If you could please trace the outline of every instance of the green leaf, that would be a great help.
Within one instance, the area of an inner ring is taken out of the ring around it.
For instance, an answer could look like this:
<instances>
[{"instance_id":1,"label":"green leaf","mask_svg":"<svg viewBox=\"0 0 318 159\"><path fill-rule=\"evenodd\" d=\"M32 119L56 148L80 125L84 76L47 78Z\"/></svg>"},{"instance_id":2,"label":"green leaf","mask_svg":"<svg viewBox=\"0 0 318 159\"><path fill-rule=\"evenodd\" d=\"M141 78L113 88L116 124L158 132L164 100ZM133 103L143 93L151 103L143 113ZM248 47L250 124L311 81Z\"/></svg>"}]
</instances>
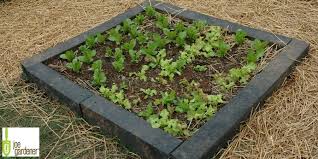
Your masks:
<instances>
[{"instance_id":1,"label":"green leaf","mask_svg":"<svg viewBox=\"0 0 318 159\"><path fill-rule=\"evenodd\" d=\"M207 22L203 20L199 20L194 22L194 27L199 31L203 30L207 25Z\"/></svg>"},{"instance_id":2,"label":"green leaf","mask_svg":"<svg viewBox=\"0 0 318 159\"><path fill-rule=\"evenodd\" d=\"M169 113L167 109L163 109L163 111L162 109L159 116L164 119L168 119L169 117Z\"/></svg>"},{"instance_id":3,"label":"green leaf","mask_svg":"<svg viewBox=\"0 0 318 159\"><path fill-rule=\"evenodd\" d=\"M110 47L106 47L105 52L105 57L109 57L113 56L113 52L111 48Z\"/></svg>"},{"instance_id":4,"label":"green leaf","mask_svg":"<svg viewBox=\"0 0 318 159\"><path fill-rule=\"evenodd\" d=\"M66 66L66 67L77 73L79 73L80 70L82 65L82 61L81 63L76 57L75 59L73 59L71 63L67 63Z\"/></svg>"},{"instance_id":5,"label":"green leaf","mask_svg":"<svg viewBox=\"0 0 318 159\"><path fill-rule=\"evenodd\" d=\"M130 28L133 23L130 19L125 19L127 20L124 20L122 29L124 33L128 33L130 30Z\"/></svg>"},{"instance_id":6,"label":"green leaf","mask_svg":"<svg viewBox=\"0 0 318 159\"><path fill-rule=\"evenodd\" d=\"M135 22L136 23L140 25L142 24L145 19L145 16L141 14L140 14L139 15L138 14L134 20Z\"/></svg>"},{"instance_id":7,"label":"green leaf","mask_svg":"<svg viewBox=\"0 0 318 159\"><path fill-rule=\"evenodd\" d=\"M219 41L218 45L218 49L216 53L217 56L220 57L224 57L228 52L230 50L230 46L226 43L223 41Z\"/></svg>"},{"instance_id":8,"label":"green leaf","mask_svg":"<svg viewBox=\"0 0 318 159\"><path fill-rule=\"evenodd\" d=\"M93 85L97 85L98 86L103 85L106 81L107 79L105 74L103 74L105 73L100 70L102 69L95 69L94 71L93 78L93 82L92 80Z\"/></svg>"},{"instance_id":9,"label":"green leaf","mask_svg":"<svg viewBox=\"0 0 318 159\"><path fill-rule=\"evenodd\" d=\"M105 43L106 39L106 36L101 34L102 33L98 33L96 36L96 37L95 41L100 44L101 44Z\"/></svg>"},{"instance_id":10,"label":"green leaf","mask_svg":"<svg viewBox=\"0 0 318 159\"><path fill-rule=\"evenodd\" d=\"M72 62L72 61L75 57L75 55L73 51L72 50L68 50L70 51L67 51L63 54L60 55L60 58L67 60L68 62Z\"/></svg>"},{"instance_id":11,"label":"green leaf","mask_svg":"<svg viewBox=\"0 0 318 159\"><path fill-rule=\"evenodd\" d=\"M111 41L116 42L117 46L118 45L120 44L122 40L122 36L118 29L111 29L108 34L109 34L108 39Z\"/></svg>"},{"instance_id":12,"label":"green leaf","mask_svg":"<svg viewBox=\"0 0 318 159\"><path fill-rule=\"evenodd\" d=\"M168 18L164 15L163 14L159 14L157 17L157 21L155 23L156 26L161 29L168 28L169 26L169 22Z\"/></svg>"},{"instance_id":13,"label":"green leaf","mask_svg":"<svg viewBox=\"0 0 318 159\"><path fill-rule=\"evenodd\" d=\"M145 9L146 13L146 15L150 17L154 17L156 15L156 11L153 7L149 5L149 7L148 5Z\"/></svg>"},{"instance_id":14,"label":"green leaf","mask_svg":"<svg viewBox=\"0 0 318 159\"><path fill-rule=\"evenodd\" d=\"M180 47L184 47L185 43L185 40L187 36L187 32L183 31L184 32L179 32L177 37L176 40L176 44Z\"/></svg>"},{"instance_id":15,"label":"green leaf","mask_svg":"<svg viewBox=\"0 0 318 159\"><path fill-rule=\"evenodd\" d=\"M152 105L152 103L149 103L147 106L146 110L143 111L138 113L138 115L147 119L152 115L153 115L154 111Z\"/></svg>"},{"instance_id":16,"label":"green leaf","mask_svg":"<svg viewBox=\"0 0 318 159\"><path fill-rule=\"evenodd\" d=\"M169 29L165 28L164 27L163 31L166 36L169 40L175 40L177 35L177 32L175 31L170 31Z\"/></svg>"},{"instance_id":17,"label":"green leaf","mask_svg":"<svg viewBox=\"0 0 318 159\"><path fill-rule=\"evenodd\" d=\"M206 66L196 65L194 68L195 71L200 72L204 72L208 69L207 68Z\"/></svg>"},{"instance_id":18,"label":"green leaf","mask_svg":"<svg viewBox=\"0 0 318 159\"><path fill-rule=\"evenodd\" d=\"M92 70L95 70L93 71L97 70L101 70L102 68L102 61L100 60L95 60L97 61L93 62L92 66Z\"/></svg>"},{"instance_id":19,"label":"green leaf","mask_svg":"<svg viewBox=\"0 0 318 159\"><path fill-rule=\"evenodd\" d=\"M91 36L88 36L85 42L85 45L89 48L91 48L95 46L95 37L93 35L89 35Z\"/></svg>"},{"instance_id":20,"label":"green leaf","mask_svg":"<svg viewBox=\"0 0 318 159\"><path fill-rule=\"evenodd\" d=\"M198 35L198 30L193 26L191 26L186 29L187 36L191 41L195 41L197 39Z\"/></svg>"},{"instance_id":21,"label":"green leaf","mask_svg":"<svg viewBox=\"0 0 318 159\"><path fill-rule=\"evenodd\" d=\"M248 34L241 29L239 29L236 31L235 38L236 43L240 45L244 43L245 39L245 38L247 35Z\"/></svg>"},{"instance_id":22,"label":"green leaf","mask_svg":"<svg viewBox=\"0 0 318 159\"><path fill-rule=\"evenodd\" d=\"M135 51L136 50L129 50L129 53L131 60L132 63L138 63L138 62L140 59L140 53Z\"/></svg>"},{"instance_id":23,"label":"green leaf","mask_svg":"<svg viewBox=\"0 0 318 159\"><path fill-rule=\"evenodd\" d=\"M178 22L175 26L175 31L178 33L183 32L185 30L185 26L184 26L183 22Z\"/></svg>"},{"instance_id":24,"label":"green leaf","mask_svg":"<svg viewBox=\"0 0 318 159\"><path fill-rule=\"evenodd\" d=\"M83 56L79 56L79 60L82 62L87 63L91 63L93 61L93 57L95 57L96 53L96 51L94 50L87 49L83 49L84 53L83 51Z\"/></svg>"},{"instance_id":25,"label":"green leaf","mask_svg":"<svg viewBox=\"0 0 318 159\"><path fill-rule=\"evenodd\" d=\"M123 49L127 51L132 50L135 48L136 44L136 40L134 39L130 40L130 41L123 44Z\"/></svg>"}]
</instances>

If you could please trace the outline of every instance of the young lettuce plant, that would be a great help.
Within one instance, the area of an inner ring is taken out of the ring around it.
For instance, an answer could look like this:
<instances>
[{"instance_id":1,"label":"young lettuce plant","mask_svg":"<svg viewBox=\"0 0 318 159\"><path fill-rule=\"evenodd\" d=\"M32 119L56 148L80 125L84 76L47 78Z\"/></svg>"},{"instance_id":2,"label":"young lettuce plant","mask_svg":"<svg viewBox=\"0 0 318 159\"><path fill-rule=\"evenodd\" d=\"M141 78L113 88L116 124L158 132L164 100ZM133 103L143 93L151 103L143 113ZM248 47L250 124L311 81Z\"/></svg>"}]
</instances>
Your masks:
<instances>
[{"instance_id":1,"label":"young lettuce plant","mask_svg":"<svg viewBox=\"0 0 318 159\"><path fill-rule=\"evenodd\" d=\"M158 13L157 16L157 21L155 23L156 26L161 29L168 28L169 26L169 21L167 17L165 15L161 14Z\"/></svg>"},{"instance_id":2,"label":"young lettuce plant","mask_svg":"<svg viewBox=\"0 0 318 159\"><path fill-rule=\"evenodd\" d=\"M129 74L129 76L133 76L134 75L138 77L140 81L141 80L143 81L146 82L148 78L147 79L146 72L148 69L149 71L149 66L147 65L143 65L141 71L136 73L137 72L133 72Z\"/></svg>"},{"instance_id":3,"label":"young lettuce plant","mask_svg":"<svg viewBox=\"0 0 318 159\"><path fill-rule=\"evenodd\" d=\"M153 7L149 5L149 7L148 5L145 9L146 15L150 17L154 17L155 16L157 12L156 11Z\"/></svg>"},{"instance_id":4,"label":"young lettuce plant","mask_svg":"<svg viewBox=\"0 0 318 159\"><path fill-rule=\"evenodd\" d=\"M199 31L205 30L203 29L207 26L207 22L203 20L199 20L194 22L194 27Z\"/></svg>"},{"instance_id":5,"label":"young lettuce plant","mask_svg":"<svg viewBox=\"0 0 318 159\"><path fill-rule=\"evenodd\" d=\"M141 25L145 19L145 16L141 14L139 14L139 16L138 14L134 20L135 23L139 25Z\"/></svg>"},{"instance_id":6,"label":"young lettuce plant","mask_svg":"<svg viewBox=\"0 0 318 159\"><path fill-rule=\"evenodd\" d=\"M115 42L116 42L117 46L118 45L121 43L122 39L122 34L118 31L120 31L121 27L120 28L119 26L115 28L110 30L108 33L109 37L108 35L108 40Z\"/></svg>"},{"instance_id":7,"label":"young lettuce plant","mask_svg":"<svg viewBox=\"0 0 318 159\"><path fill-rule=\"evenodd\" d=\"M103 73L101 69L98 69L94 70L94 71L92 84L96 86L100 86L104 84L105 83L107 79L105 74L104 71Z\"/></svg>"},{"instance_id":8,"label":"young lettuce plant","mask_svg":"<svg viewBox=\"0 0 318 159\"><path fill-rule=\"evenodd\" d=\"M101 70L102 68L102 60L97 60L93 62L91 66L91 69L94 70Z\"/></svg>"},{"instance_id":9,"label":"young lettuce plant","mask_svg":"<svg viewBox=\"0 0 318 159\"><path fill-rule=\"evenodd\" d=\"M245 41L247 35L248 34L241 29L238 29L235 34L235 42L240 45L242 45Z\"/></svg>"},{"instance_id":10,"label":"young lettuce plant","mask_svg":"<svg viewBox=\"0 0 318 159\"><path fill-rule=\"evenodd\" d=\"M263 42L257 39L255 39L252 43L252 45L248 52L247 57L248 64L249 63L256 63L260 58L264 56L266 49L266 48L268 44L267 42Z\"/></svg>"},{"instance_id":11,"label":"young lettuce plant","mask_svg":"<svg viewBox=\"0 0 318 159\"><path fill-rule=\"evenodd\" d=\"M144 99L148 99L148 97L151 97L157 95L157 91L155 89L151 89L149 88L145 89L141 88L140 91L141 91L145 94Z\"/></svg>"},{"instance_id":12,"label":"young lettuce plant","mask_svg":"<svg viewBox=\"0 0 318 159\"><path fill-rule=\"evenodd\" d=\"M101 34L102 33L97 33L99 34L96 34L95 42L100 43L98 44L102 44L105 43L106 39L106 36Z\"/></svg>"},{"instance_id":13,"label":"young lettuce plant","mask_svg":"<svg viewBox=\"0 0 318 159\"><path fill-rule=\"evenodd\" d=\"M60 55L60 58L63 59L67 60L68 62L72 62L73 60L74 58L75 60L75 54L72 50L68 50L70 51L67 51L63 54Z\"/></svg>"},{"instance_id":14,"label":"young lettuce plant","mask_svg":"<svg viewBox=\"0 0 318 159\"><path fill-rule=\"evenodd\" d=\"M204 72L208 69L207 68L206 66L196 65L194 68L195 71L200 72Z\"/></svg>"},{"instance_id":15,"label":"young lettuce plant","mask_svg":"<svg viewBox=\"0 0 318 159\"><path fill-rule=\"evenodd\" d=\"M183 23L184 22L179 22L177 23L176 23L175 27L175 31L178 33L185 31L185 27Z\"/></svg>"},{"instance_id":16,"label":"young lettuce plant","mask_svg":"<svg viewBox=\"0 0 318 159\"><path fill-rule=\"evenodd\" d=\"M122 53L122 50L118 48L116 48L115 51L115 56L114 54L115 58L115 61L113 62L112 63L113 66L116 71L121 72L124 70L124 64L125 58Z\"/></svg>"},{"instance_id":17,"label":"young lettuce plant","mask_svg":"<svg viewBox=\"0 0 318 159\"><path fill-rule=\"evenodd\" d=\"M85 41L85 45L89 48L93 48L94 47L96 43L95 38L95 36L91 35L87 37Z\"/></svg>"},{"instance_id":18,"label":"young lettuce plant","mask_svg":"<svg viewBox=\"0 0 318 159\"><path fill-rule=\"evenodd\" d=\"M136 41L137 40L134 39L130 40L131 41L125 43L122 45L122 49L127 51L132 50L135 48L136 44Z\"/></svg>"},{"instance_id":19,"label":"young lettuce plant","mask_svg":"<svg viewBox=\"0 0 318 159\"><path fill-rule=\"evenodd\" d=\"M218 47L217 45L218 50L216 51L216 55L219 57L223 57L227 54L230 49L230 45L229 45L222 40L221 39L218 43Z\"/></svg>"},{"instance_id":20,"label":"young lettuce plant","mask_svg":"<svg viewBox=\"0 0 318 159\"><path fill-rule=\"evenodd\" d=\"M195 41L197 39L198 35L198 30L193 26L191 26L186 29L187 37L188 37L190 41Z\"/></svg>"},{"instance_id":21,"label":"young lettuce plant","mask_svg":"<svg viewBox=\"0 0 318 159\"><path fill-rule=\"evenodd\" d=\"M83 54L83 55L78 57L81 62L88 63L88 64L92 62L93 61L93 57L95 57L96 53L96 51L95 50L91 50L85 47L86 46L81 46L80 49Z\"/></svg>"},{"instance_id":22,"label":"young lettuce plant","mask_svg":"<svg viewBox=\"0 0 318 159\"><path fill-rule=\"evenodd\" d=\"M171 31L170 29L164 28L163 31L168 40L172 40L171 41L175 40L177 36L177 32L175 31Z\"/></svg>"},{"instance_id":23,"label":"young lettuce plant","mask_svg":"<svg viewBox=\"0 0 318 159\"><path fill-rule=\"evenodd\" d=\"M126 19L125 21L124 19L123 25L121 29L122 29L123 33L129 33L131 25L133 24L133 20L132 22L131 19Z\"/></svg>"},{"instance_id":24,"label":"young lettuce plant","mask_svg":"<svg viewBox=\"0 0 318 159\"><path fill-rule=\"evenodd\" d=\"M93 63L91 67L92 70L94 71L92 84L96 86L100 86L104 84L106 81L107 80L106 76L104 72L102 72L102 62L101 60L97 60L94 62Z\"/></svg>"},{"instance_id":25,"label":"young lettuce plant","mask_svg":"<svg viewBox=\"0 0 318 159\"><path fill-rule=\"evenodd\" d=\"M154 34L153 37L153 43L154 43L159 47L157 48L161 48L160 49L165 47L165 46L168 42L168 40L164 38L160 38L162 37L158 34Z\"/></svg>"},{"instance_id":26,"label":"young lettuce plant","mask_svg":"<svg viewBox=\"0 0 318 159\"><path fill-rule=\"evenodd\" d=\"M66 67L77 73L79 73L80 70L82 65L82 62L77 59L79 58L74 58L71 63L67 63L66 66Z\"/></svg>"},{"instance_id":27,"label":"young lettuce plant","mask_svg":"<svg viewBox=\"0 0 318 159\"><path fill-rule=\"evenodd\" d=\"M117 88L119 87L115 84L113 84L111 88L112 89L107 88L103 86L100 87L100 92L102 95L103 96L108 99L115 103L117 103L122 106L126 109L131 109L132 106L130 101L126 98L125 97L124 91L120 89Z\"/></svg>"},{"instance_id":28,"label":"young lettuce plant","mask_svg":"<svg viewBox=\"0 0 318 159\"><path fill-rule=\"evenodd\" d=\"M181 31L183 32L179 32L177 38L176 37L176 42L177 46L182 47L184 47L186 43L185 38L186 40L187 34L187 32L185 31Z\"/></svg>"}]
</instances>

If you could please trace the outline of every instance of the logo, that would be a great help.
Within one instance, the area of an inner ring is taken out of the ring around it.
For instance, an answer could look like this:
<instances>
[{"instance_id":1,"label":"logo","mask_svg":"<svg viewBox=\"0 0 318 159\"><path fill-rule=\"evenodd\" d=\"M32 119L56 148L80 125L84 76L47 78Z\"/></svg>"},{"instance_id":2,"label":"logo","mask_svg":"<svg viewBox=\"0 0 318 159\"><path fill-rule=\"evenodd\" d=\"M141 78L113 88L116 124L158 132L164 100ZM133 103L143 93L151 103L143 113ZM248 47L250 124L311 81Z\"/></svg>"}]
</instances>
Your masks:
<instances>
[{"instance_id":1,"label":"logo","mask_svg":"<svg viewBox=\"0 0 318 159\"><path fill-rule=\"evenodd\" d=\"M2 157L39 157L39 128L2 128Z\"/></svg>"}]
</instances>

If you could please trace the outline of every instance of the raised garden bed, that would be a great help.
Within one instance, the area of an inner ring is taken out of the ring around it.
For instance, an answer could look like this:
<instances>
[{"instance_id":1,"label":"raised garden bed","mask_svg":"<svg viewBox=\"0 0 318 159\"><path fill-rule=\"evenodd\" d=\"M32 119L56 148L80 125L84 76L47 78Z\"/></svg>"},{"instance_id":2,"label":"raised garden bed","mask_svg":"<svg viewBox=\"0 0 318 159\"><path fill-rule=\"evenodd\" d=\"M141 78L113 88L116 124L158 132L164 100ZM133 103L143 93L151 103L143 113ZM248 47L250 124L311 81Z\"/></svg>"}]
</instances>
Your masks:
<instances>
[{"instance_id":1,"label":"raised garden bed","mask_svg":"<svg viewBox=\"0 0 318 159\"><path fill-rule=\"evenodd\" d=\"M92 124L100 126L106 134L118 137L122 143L133 151L146 158L204 158L211 157L230 140L239 127L241 122L247 118L253 108L264 101L282 82L292 69L295 64L308 52L309 45L302 41L250 28L233 23L179 8L165 3L152 2L151 6L146 2L141 5L128 10L124 13L78 36L49 49L42 53L24 61L22 65L26 77L37 83L40 87L67 104L77 113Z\"/></svg>"}]
</instances>

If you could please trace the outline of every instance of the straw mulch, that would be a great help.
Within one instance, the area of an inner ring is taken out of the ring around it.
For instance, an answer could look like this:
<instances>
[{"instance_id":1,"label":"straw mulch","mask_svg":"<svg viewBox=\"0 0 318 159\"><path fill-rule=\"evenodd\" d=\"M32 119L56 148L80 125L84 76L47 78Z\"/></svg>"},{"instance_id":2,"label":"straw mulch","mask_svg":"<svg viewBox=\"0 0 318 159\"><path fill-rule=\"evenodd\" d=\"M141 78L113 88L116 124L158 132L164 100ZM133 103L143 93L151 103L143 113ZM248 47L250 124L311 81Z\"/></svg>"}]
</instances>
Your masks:
<instances>
[{"instance_id":1,"label":"straw mulch","mask_svg":"<svg viewBox=\"0 0 318 159\"><path fill-rule=\"evenodd\" d=\"M69 1L31 0L26 1L20 0L0 1L0 123L0 127L7 126L40 126L43 133L41 131L41 156L49 158L64 157L83 157L94 156L98 158L139 158L118 145L116 140L105 137L94 127L77 118L63 105L49 98L35 87L22 81L19 76L21 72L19 65L20 61L58 43L76 35L122 12L128 8L135 5L141 1L115 0ZM221 158L318 158L318 1L314 0L220 0L170 0L168 1L184 7L217 17L261 29L305 40L311 44L309 56L296 68L294 73L285 81L283 87L270 97L260 111L254 113L246 124L242 124L241 131L233 140L226 150L220 152ZM69 144L73 146L65 146Z\"/></svg>"}]
</instances>

